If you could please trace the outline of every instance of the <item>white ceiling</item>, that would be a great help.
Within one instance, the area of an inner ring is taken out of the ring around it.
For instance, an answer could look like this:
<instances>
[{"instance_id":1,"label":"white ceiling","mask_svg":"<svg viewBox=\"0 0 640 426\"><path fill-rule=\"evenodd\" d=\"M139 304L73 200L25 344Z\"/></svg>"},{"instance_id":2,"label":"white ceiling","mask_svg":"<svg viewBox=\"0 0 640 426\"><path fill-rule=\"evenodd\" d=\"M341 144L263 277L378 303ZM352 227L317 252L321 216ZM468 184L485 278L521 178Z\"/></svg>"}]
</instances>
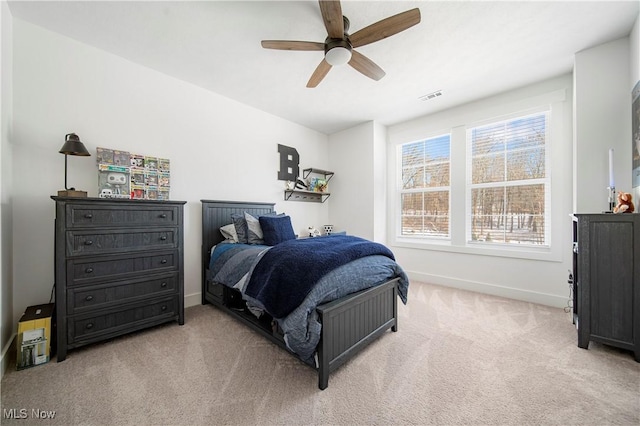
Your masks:
<instances>
[{"instance_id":1,"label":"white ceiling","mask_svg":"<svg viewBox=\"0 0 640 426\"><path fill-rule=\"evenodd\" d=\"M323 52L280 51L260 48L262 39L298 40L323 42L326 34L317 1L162 1L158 2L140 1L8 1L12 16L56 32L318 131L329 134L371 120L390 125L564 73L572 70L574 53L628 35L638 15L639 1L496 1L366 1L342 0L342 12L350 19L352 33L379 20L415 7L420 7L422 19L420 24L391 37L357 49L386 71L386 76L376 83L348 66L334 67L316 89L305 88L307 81L323 57ZM430 101L420 101L418 97L440 89L443 95Z\"/></svg>"}]
</instances>

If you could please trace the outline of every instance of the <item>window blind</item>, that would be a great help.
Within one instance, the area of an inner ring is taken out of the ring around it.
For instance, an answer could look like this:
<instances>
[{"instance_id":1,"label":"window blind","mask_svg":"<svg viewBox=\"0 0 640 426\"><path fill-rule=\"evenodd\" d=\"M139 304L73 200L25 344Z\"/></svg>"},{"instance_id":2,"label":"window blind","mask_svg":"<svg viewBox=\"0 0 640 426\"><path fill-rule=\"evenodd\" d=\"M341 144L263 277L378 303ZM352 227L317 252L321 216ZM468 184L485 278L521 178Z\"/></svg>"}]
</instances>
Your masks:
<instances>
[{"instance_id":1,"label":"window blind","mask_svg":"<svg viewBox=\"0 0 640 426\"><path fill-rule=\"evenodd\" d=\"M548 171L548 111L471 128L467 130L468 156L467 169L468 183L467 232L469 241L481 241L487 243L502 243L536 245L548 245L548 227L550 212L549 200L550 190Z\"/></svg>"},{"instance_id":2,"label":"window blind","mask_svg":"<svg viewBox=\"0 0 640 426\"><path fill-rule=\"evenodd\" d=\"M400 148L401 152L402 174L401 180L402 184L400 201L401 205L401 235L429 237L449 237L450 233L449 219L450 167L450 134L404 144Z\"/></svg>"}]
</instances>

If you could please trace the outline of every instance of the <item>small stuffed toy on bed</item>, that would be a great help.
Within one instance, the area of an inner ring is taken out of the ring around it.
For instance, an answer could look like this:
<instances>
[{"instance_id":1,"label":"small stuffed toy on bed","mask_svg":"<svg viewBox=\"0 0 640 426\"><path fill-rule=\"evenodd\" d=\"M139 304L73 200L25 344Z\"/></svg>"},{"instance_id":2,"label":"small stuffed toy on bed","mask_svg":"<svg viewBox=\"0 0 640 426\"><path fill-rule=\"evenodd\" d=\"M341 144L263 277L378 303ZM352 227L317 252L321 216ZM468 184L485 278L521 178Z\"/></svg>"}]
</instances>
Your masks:
<instances>
[{"instance_id":1,"label":"small stuffed toy on bed","mask_svg":"<svg viewBox=\"0 0 640 426\"><path fill-rule=\"evenodd\" d=\"M631 193L619 192L617 196L617 204L614 208L613 213L634 213L634 206Z\"/></svg>"}]
</instances>

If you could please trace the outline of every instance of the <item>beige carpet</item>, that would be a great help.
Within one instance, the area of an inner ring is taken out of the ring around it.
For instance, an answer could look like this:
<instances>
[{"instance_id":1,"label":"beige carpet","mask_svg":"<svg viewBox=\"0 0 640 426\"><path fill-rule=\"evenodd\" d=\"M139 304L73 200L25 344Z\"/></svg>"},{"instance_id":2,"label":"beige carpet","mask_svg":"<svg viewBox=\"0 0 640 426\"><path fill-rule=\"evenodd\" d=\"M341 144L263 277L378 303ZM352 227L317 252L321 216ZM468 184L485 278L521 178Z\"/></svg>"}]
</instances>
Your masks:
<instances>
[{"instance_id":1,"label":"beige carpet","mask_svg":"<svg viewBox=\"0 0 640 426\"><path fill-rule=\"evenodd\" d=\"M316 372L210 305L187 308L185 326L171 324L70 352L67 360L16 372L11 366L2 381L2 424L55 424L64 425L137 424L169 425L190 424L336 424L386 424L640 425L640 366L628 352L593 343L588 351L577 347L577 335L568 314L558 309L415 282L411 283L408 306L400 305L399 332L386 334L330 376L328 390L318 391ZM32 409L56 412L53 420L34 419ZM27 420L7 419L9 409L26 410Z\"/></svg>"}]
</instances>

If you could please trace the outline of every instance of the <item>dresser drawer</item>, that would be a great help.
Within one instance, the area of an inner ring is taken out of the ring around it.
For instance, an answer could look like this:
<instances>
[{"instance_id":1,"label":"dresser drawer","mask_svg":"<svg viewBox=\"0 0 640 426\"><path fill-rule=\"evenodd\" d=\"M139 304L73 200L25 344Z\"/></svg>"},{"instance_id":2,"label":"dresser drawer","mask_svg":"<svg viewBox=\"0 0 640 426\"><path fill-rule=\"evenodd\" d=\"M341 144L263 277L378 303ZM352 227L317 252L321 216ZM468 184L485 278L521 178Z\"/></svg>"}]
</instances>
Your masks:
<instances>
[{"instance_id":1,"label":"dresser drawer","mask_svg":"<svg viewBox=\"0 0 640 426\"><path fill-rule=\"evenodd\" d=\"M130 205L119 205L119 203L100 205L93 203L82 204L82 203L66 205L66 226L70 228L114 226L121 227L134 227L142 225L161 226L169 226L176 225L178 221L180 209L178 206L146 205L141 201L137 201Z\"/></svg>"},{"instance_id":2,"label":"dresser drawer","mask_svg":"<svg viewBox=\"0 0 640 426\"><path fill-rule=\"evenodd\" d=\"M175 228L155 228L153 229L126 229L91 231L69 231L66 233L67 237L67 245L68 255L75 256L89 254L114 253L123 251L142 250L177 247L178 235L178 230Z\"/></svg>"},{"instance_id":3,"label":"dresser drawer","mask_svg":"<svg viewBox=\"0 0 640 426\"><path fill-rule=\"evenodd\" d=\"M120 279L133 278L142 274L169 272L173 270L178 270L179 266L179 254L177 250L162 252L156 252L152 254L139 253L124 255L93 257L71 259L66 261L67 273L66 286L80 285L99 280L110 279Z\"/></svg>"},{"instance_id":4,"label":"dresser drawer","mask_svg":"<svg viewBox=\"0 0 640 426\"><path fill-rule=\"evenodd\" d=\"M68 314L82 313L91 310L99 309L123 303L165 295L171 295L177 292L178 284L178 272L165 275L159 275L131 280L118 281L88 286L76 287L71 287L67 293L67 310Z\"/></svg>"},{"instance_id":5,"label":"dresser drawer","mask_svg":"<svg viewBox=\"0 0 640 426\"><path fill-rule=\"evenodd\" d=\"M171 320L178 316L179 305L178 296L174 297L140 302L136 304L131 304L107 311L92 315L88 314L74 317L68 317L68 331L67 336L69 345L82 340L102 339L132 331L149 326L152 323L159 323Z\"/></svg>"}]
</instances>

